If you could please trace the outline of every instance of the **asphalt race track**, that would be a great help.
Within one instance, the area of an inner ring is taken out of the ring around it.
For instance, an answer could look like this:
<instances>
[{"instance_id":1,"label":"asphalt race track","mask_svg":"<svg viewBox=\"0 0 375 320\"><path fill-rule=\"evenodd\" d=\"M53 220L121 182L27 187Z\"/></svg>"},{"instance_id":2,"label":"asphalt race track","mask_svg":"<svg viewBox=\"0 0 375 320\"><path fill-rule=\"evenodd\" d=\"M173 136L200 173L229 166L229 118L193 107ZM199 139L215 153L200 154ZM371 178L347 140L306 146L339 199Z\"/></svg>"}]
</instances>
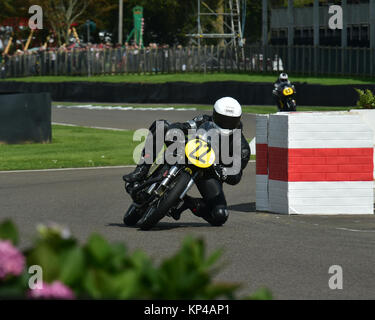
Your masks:
<instances>
[{"instance_id":1,"label":"asphalt race track","mask_svg":"<svg viewBox=\"0 0 375 320\"><path fill-rule=\"evenodd\" d=\"M352 215L348 216L289 216L255 212L255 162L250 162L239 185L225 187L230 213L229 221L222 227L212 227L187 211L178 222L166 217L153 231L144 232L134 228L125 227L122 223L122 215L131 202L123 190L122 175L133 169L129 168L88 169L27 172L0 172L0 218L11 217L20 227L24 247L32 240L36 224L52 221L68 226L73 234L83 241L93 232L99 232L112 241L124 241L131 250L143 249L157 261L175 252L186 234L205 238L209 251L221 248L225 250L221 260L223 270L216 276L217 280L243 283L242 294L253 293L258 287L268 287L277 299L375 299L375 216ZM163 118L174 121L183 121L199 113L189 111L157 112L76 110L72 109L53 109L53 121L58 122L92 126L133 129L148 126L152 120ZM331 290L327 284L331 276L328 272L331 265L340 265L343 270L343 290ZM251 124L252 128L246 128L246 137L251 138L255 133L254 116L245 116L245 127ZM191 195L198 195L194 189Z\"/></svg>"},{"instance_id":2,"label":"asphalt race track","mask_svg":"<svg viewBox=\"0 0 375 320\"><path fill-rule=\"evenodd\" d=\"M81 110L77 108L60 108L52 107L52 120L57 123L63 123L74 124L82 126L94 126L108 128L113 128L135 130L142 128L148 128L154 120L164 119L173 122L183 122L193 118L200 114L209 114L209 111L196 110L190 111L155 111L149 110L145 111L129 110L125 111L111 110ZM255 114L244 114L243 119L244 133L247 138L253 138L255 135Z\"/></svg>"}]
</instances>

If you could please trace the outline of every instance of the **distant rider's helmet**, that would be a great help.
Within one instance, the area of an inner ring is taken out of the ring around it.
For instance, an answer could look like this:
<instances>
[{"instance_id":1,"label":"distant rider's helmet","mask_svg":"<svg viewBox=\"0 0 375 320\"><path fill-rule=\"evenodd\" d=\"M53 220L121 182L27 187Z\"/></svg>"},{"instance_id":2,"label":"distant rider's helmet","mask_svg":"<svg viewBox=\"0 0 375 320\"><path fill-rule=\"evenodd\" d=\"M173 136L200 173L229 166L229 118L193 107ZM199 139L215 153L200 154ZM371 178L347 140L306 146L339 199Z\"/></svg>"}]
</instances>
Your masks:
<instances>
[{"instance_id":1,"label":"distant rider's helmet","mask_svg":"<svg viewBox=\"0 0 375 320\"><path fill-rule=\"evenodd\" d=\"M288 74L284 73L281 73L279 76L279 81L282 82L288 82Z\"/></svg>"},{"instance_id":2,"label":"distant rider's helmet","mask_svg":"<svg viewBox=\"0 0 375 320\"><path fill-rule=\"evenodd\" d=\"M221 134L227 135L231 135L236 128L240 128L241 118L242 112L242 108L238 101L233 98L229 97L224 97L216 101L214 105L213 114L213 122L215 123Z\"/></svg>"}]
</instances>

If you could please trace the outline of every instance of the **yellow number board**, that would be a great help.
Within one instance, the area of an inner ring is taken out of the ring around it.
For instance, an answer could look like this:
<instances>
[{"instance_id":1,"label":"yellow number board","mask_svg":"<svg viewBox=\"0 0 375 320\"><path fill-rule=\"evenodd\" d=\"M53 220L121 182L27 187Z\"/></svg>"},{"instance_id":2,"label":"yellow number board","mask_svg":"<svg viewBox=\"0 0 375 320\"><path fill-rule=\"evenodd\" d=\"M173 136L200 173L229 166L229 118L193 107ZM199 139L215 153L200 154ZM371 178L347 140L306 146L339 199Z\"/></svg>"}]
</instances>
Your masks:
<instances>
[{"instance_id":1,"label":"yellow number board","mask_svg":"<svg viewBox=\"0 0 375 320\"><path fill-rule=\"evenodd\" d=\"M295 92L294 91L292 88L288 87L284 89L283 90L283 94L286 96L291 95Z\"/></svg>"},{"instance_id":2,"label":"yellow number board","mask_svg":"<svg viewBox=\"0 0 375 320\"><path fill-rule=\"evenodd\" d=\"M193 139L188 142L185 147L185 153L190 163L198 167L203 168L208 168L214 163L215 159L215 154L213 148L204 141L198 138L197 139Z\"/></svg>"}]
</instances>

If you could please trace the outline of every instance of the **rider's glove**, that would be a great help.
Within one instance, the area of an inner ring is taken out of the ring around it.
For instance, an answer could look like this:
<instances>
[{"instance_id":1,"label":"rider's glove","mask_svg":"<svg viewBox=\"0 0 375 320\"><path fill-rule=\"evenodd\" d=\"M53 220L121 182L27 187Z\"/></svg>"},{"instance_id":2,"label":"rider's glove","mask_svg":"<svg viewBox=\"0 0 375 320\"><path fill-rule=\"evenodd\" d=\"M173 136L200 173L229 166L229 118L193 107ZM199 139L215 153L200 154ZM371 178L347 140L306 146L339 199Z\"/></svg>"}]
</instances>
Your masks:
<instances>
[{"instance_id":1,"label":"rider's glove","mask_svg":"<svg viewBox=\"0 0 375 320\"><path fill-rule=\"evenodd\" d=\"M227 178L226 168L221 165L215 165L214 169L215 171L215 173L219 180L223 181L224 182Z\"/></svg>"}]
</instances>

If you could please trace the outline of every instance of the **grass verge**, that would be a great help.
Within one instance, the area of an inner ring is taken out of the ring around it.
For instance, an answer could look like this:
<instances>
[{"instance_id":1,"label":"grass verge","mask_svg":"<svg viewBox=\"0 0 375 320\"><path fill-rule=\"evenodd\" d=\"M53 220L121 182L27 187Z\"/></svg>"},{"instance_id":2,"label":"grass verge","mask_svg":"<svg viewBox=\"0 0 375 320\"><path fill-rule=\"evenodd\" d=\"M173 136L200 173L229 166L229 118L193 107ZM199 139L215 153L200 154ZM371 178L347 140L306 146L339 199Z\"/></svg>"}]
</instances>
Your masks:
<instances>
[{"instance_id":1,"label":"grass verge","mask_svg":"<svg viewBox=\"0 0 375 320\"><path fill-rule=\"evenodd\" d=\"M34 82L62 82L79 81L102 82L129 82L152 83L160 83L181 81L199 83L207 82L228 81L255 82L274 82L276 79L278 74L269 75L259 74L243 74L221 73L185 73L179 73L177 74L135 74L113 75L93 76L89 77L85 76L38 76L18 78L11 78L0 81L11 81ZM311 84L333 85L356 84L374 84L374 79L349 77L321 77L293 76L291 73L290 77L292 82L305 82Z\"/></svg>"},{"instance_id":2,"label":"grass verge","mask_svg":"<svg viewBox=\"0 0 375 320\"><path fill-rule=\"evenodd\" d=\"M27 170L69 168L93 167L100 166L134 165L133 152L137 154L141 151L142 143L138 141L133 141L133 131L120 131L104 130L80 127L70 126L53 125L53 141L49 144L34 144L0 145L0 171L19 170ZM255 161L255 155L250 158Z\"/></svg>"},{"instance_id":3,"label":"grass verge","mask_svg":"<svg viewBox=\"0 0 375 320\"><path fill-rule=\"evenodd\" d=\"M133 131L121 131L101 130L88 128L53 125L53 141L49 144L29 144L7 145L0 145L0 170L23 170L84 167L124 165L133 164L133 151L139 142L133 142Z\"/></svg>"}]
</instances>

